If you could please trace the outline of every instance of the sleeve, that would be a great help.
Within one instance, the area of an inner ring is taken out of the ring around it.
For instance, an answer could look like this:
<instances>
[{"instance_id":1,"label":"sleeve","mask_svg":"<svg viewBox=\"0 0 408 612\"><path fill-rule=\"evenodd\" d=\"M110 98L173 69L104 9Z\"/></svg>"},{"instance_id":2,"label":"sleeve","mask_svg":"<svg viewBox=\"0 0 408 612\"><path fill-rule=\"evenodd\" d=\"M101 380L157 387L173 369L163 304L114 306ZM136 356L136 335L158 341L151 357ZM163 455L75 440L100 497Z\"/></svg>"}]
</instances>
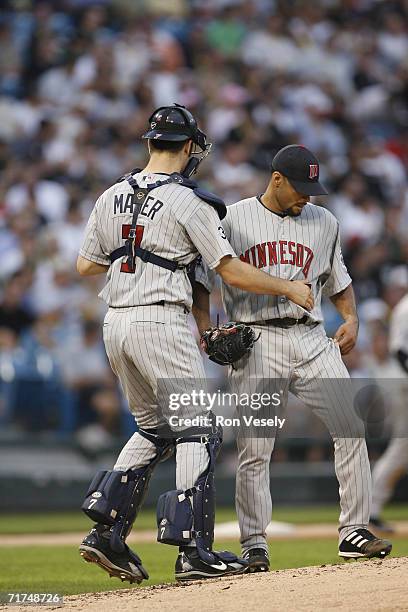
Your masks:
<instances>
[{"instance_id":1,"label":"sleeve","mask_svg":"<svg viewBox=\"0 0 408 612\"><path fill-rule=\"evenodd\" d=\"M215 210L208 204L202 203L187 220L184 224L184 226L191 240L203 258L209 269L211 270L217 267L223 257L228 256L237 257L227 238L220 220Z\"/></svg>"},{"instance_id":2,"label":"sleeve","mask_svg":"<svg viewBox=\"0 0 408 612\"><path fill-rule=\"evenodd\" d=\"M337 225L337 233L331 258L331 267L330 274L323 288L323 293L326 297L330 297L340 292L346 288L351 284L352 280L345 265L341 249L340 240L340 234Z\"/></svg>"},{"instance_id":3,"label":"sleeve","mask_svg":"<svg viewBox=\"0 0 408 612\"><path fill-rule=\"evenodd\" d=\"M202 259L197 265L195 269L195 281L203 285L206 290L211 293L214 287L216 278L216 274L212 269L211 271Z\"/></svg>"},{"instance_id":4,"label":"sleeve","mask_svg":"<svg viewBox=\"0 0 408 612\"><path fill-rule=\"evenodd\" d=\"M101 198L99 198L96 203L91 213L86 227L82 244L79 254L86 259L99 264L106 265L110 265L110 261L109 256L102 247L100 233L100 224L98 221L98 210L101 202Z\"/></svg>"}]
</instances>

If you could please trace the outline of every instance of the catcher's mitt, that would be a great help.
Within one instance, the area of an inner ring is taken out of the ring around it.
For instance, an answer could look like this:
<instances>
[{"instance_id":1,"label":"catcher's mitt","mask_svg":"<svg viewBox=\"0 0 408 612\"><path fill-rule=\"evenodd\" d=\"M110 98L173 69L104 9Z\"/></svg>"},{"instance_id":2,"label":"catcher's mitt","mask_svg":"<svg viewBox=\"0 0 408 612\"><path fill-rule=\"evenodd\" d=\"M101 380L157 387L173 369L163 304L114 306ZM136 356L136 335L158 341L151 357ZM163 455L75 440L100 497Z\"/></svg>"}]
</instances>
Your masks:
<instances>
[{"instance_id":1,"label":"catcher's mitt","mask_svg":"<svg viewBox=\"0 0 408 612\"><path fill-rule=\"evenodd\" d=\"M221 326L208 329L201 335L200 342L200 346L209 356L210 360L221 365L231 365L240 359L249 352L259 337L255 337L255 333L251 327L242 323L229 322Z\"/></svg>"}]
</instances>

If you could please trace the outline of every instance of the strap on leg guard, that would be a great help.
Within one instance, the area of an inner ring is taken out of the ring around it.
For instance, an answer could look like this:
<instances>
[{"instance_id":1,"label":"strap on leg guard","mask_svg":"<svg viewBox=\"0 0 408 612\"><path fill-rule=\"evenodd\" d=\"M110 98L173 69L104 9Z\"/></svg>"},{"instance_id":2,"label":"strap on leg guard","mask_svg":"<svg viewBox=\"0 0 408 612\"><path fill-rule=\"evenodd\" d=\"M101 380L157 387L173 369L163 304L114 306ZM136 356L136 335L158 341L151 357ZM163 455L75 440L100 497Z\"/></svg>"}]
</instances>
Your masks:
<instances>
[{"instance_id":1,"label":"strap on leg guard","mask_svg":"<svg viewBox=\"0 0 408 612\"><path fill-rule=\"evenodd\" d=\"M100 524L111 526L110 547L117 552L122 552L125 547L124 543L147 493L150 478L157 463L168 457L173 452L173 441L158 438L155 442L154 434L139 430L140 435L148 434L150 440L156 444L157 453L147 465L140 468L123 471L116 470L112 471L101 471L96 474L91 483L86 494L82 509L91 519Z\"/></svg>"},{"instance_id":2,"label":"strap on leg guard","mask_svg":"<svg viewBox=\"0 0 408 612\"><path fill-rule=\"evenodd\" d=\"M214 538L215 510L215 486L214 479L215 463L222 441L221 435L209 435L206 446L209 456L209 463L207 468L197 479L193 488L185 493L192 496L192 501L194 520L194 535L196 542L197 551L201 559L208 563L216 563L217 559L212 550ZM224 560L231 561L235 560L235 556Z\"/></svg>"},{"instance_id":3,"label":"strap on leg guard","mask_svg":"<svg viewBox=\"0 0 408 612\"><path fill-rule=\"evenodd\" d=\"M247 565L246 561L237 557L234 553L227 551L213 551L215 515L215 490L214 477L215 463L222 441L222 429L210 435L207 440L206 445L209 456L209 464L204 473L199 476L194 486L184 493L192 496L194 528L193 532L196 542L197 551L202 561L209 564L218 563L220 560L226 563L234 563L243 566Z\"/></svg>"}]
</instances>

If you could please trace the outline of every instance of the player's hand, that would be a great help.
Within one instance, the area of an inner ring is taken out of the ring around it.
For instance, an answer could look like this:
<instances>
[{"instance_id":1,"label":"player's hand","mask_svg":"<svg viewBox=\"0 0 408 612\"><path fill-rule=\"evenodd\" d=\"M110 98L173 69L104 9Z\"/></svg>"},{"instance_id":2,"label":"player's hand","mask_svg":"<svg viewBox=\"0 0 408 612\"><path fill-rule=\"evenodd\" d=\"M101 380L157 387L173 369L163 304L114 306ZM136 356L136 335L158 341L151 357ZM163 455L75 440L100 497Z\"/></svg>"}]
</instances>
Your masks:
<instances>
[{"instance_id":1,"label":"player's hand","mask_svg":"<svg viewBox=\"0 0 408 612\"><path fill-rule=\"evenodd\" d=\"M354 319L350 319L341 325L336 332L334 337L334 341L338 343L342 355L346 355L352 350L356 343L358 332L358 320Z\"/></svg>"},{"instance_id":2,"label":"player's hand","mask_svg":"<svg viewBox=\"0 0 408 612\"><path fill-rule=\"evenodd\" d=\"M288 291L285 293L288 299L309 311L313 309L314 303L314 299L310 284L307 283L307 281L299 280L289 281L288 286Z\"/></svg>"}]
</instances>

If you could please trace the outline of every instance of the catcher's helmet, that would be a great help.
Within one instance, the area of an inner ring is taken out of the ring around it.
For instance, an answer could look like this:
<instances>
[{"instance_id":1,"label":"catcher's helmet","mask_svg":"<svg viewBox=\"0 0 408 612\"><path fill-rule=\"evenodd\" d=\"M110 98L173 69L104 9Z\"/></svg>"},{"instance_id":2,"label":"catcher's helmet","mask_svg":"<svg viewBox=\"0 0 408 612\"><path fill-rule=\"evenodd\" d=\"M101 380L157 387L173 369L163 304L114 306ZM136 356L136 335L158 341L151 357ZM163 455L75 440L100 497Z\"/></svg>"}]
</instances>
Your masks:
<instances>
[{"instance_id":1,"label":"catcher's helmet","mask_svg":"<svg viewBox=\"0 0 408 612\"><path fill-rule=\"evenodd\" d=\"M211 150L212 144L206 142L206 134L199 129L196 120L190 111L183 106L176 103L171 106L167 106L161 107L155 110L149 119L150 129L142 135L143 139L179 142L191 140L198 149L192 150L192 156L183 172L184 176L188 177L196 171L199 164L208 154Z\"/></svg>"},{"instance_id":2,"label":"catcher's helmet","mask_svg":"<svg viewBox=\"0 0 408 612\"><path fill-rule=\"evenodd\" d=\"M185 107L178 104L170 106L161 107L155 110L149 119L150 129L141 137L147 139L169 141L185 141L190 139L204 151L206 147L206 135L198 128L196 120L190 111L188 111Z\"/></svg>"}]
</instances>

